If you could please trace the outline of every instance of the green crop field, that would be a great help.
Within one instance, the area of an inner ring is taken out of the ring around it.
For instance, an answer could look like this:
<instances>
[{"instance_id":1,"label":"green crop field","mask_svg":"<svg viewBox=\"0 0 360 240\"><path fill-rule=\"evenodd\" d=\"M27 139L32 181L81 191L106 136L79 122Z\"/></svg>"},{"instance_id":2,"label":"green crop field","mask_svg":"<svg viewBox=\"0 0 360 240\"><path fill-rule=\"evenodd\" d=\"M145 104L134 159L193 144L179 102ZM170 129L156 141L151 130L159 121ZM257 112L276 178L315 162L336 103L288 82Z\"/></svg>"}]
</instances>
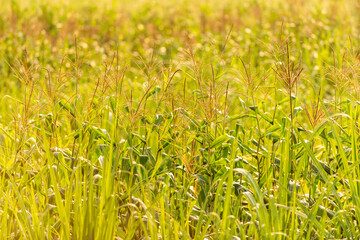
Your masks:
<instances>
[{"instance_id":1,"label":"green crop field","mask_svg":"<svg viewBox=\"0 0 360 240\"><path fill-rule=\"evenodd\" d=\"M94 1L0 0L0 239L182 239L360 239L360 0L252 0L192 1L188 0Z\"/></svg>"}]
</instances>

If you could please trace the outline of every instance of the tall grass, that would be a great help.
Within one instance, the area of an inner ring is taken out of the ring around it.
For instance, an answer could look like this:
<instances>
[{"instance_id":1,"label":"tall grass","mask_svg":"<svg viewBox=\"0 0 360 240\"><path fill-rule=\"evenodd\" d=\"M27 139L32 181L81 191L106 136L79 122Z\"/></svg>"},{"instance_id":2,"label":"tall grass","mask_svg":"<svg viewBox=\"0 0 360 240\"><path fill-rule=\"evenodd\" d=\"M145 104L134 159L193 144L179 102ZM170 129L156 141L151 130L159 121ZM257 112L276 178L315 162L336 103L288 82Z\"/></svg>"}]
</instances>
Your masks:
<instances>
[{"instance_id":1,"label":"tall grass","mask_svg":"<svg viewBox=\"0 0 360 240\"><path fill-rule=\"evenodd\" d=\"M0 239L194 239L358 239L360 235L358 227L360 214L358 142L359 138L359 83L360 69L358 23L360 6L352 1L241 1L210 2L197 4L186 1L135 4L102 0L100 4L38 3L11 1L1 9L0 28L1 43L0 80Z\"/></svg>"}]
</instances>

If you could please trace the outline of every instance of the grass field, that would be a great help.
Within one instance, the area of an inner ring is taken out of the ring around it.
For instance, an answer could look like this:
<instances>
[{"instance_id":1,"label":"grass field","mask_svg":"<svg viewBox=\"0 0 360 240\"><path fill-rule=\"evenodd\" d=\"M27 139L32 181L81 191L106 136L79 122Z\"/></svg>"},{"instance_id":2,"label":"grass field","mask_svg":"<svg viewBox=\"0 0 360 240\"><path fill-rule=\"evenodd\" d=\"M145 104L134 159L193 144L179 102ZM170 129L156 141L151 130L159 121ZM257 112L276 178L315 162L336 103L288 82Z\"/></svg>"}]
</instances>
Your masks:
<instances>
[{"instance_id":1,"label":"grass field","mask_svg":"<svg viewBox=\"0 0 360 240\"><path fill-rule=\"evenodd\" d=\"M360 160L359 156L360 72L360 0L299 0L187 1L116 1L104 0L75 3L68 1L3 1L0 9L0 239L281 239L360 239Z\"/></svg>"}]
</instances>

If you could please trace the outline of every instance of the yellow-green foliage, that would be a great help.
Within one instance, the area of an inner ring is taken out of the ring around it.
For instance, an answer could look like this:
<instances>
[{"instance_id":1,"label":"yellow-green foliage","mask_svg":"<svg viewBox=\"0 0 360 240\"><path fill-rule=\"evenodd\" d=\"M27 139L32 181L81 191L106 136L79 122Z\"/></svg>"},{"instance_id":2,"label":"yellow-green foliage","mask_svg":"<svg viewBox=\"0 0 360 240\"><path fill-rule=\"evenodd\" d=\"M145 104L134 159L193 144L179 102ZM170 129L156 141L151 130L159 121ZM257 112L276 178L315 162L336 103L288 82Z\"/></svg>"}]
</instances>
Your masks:
<instances>
[{"instance_id":1,"label":"yellow-green foliage","mask_svg":"<svg viewBox=\"0 0 360 240\"><path fill-rule=\"evenodd\" d=\"M0 239L359 239L360 197L358 145L359 141L360 82L360 2L352 0L294 0L190 1L186 0L140 1L26 1L1 1L0 14Z\"/></svg>"}]
</instances>

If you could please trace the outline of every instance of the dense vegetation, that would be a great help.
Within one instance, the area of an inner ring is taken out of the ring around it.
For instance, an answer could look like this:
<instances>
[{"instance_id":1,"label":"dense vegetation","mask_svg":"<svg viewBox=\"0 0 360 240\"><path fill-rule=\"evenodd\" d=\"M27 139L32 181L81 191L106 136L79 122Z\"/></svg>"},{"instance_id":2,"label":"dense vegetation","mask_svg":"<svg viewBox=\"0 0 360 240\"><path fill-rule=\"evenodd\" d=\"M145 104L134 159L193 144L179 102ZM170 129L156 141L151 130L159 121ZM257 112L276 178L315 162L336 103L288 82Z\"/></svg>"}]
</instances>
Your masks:
<instances>
[{"instance_id":1,"label":"dense vegetation","mask_svg":"<svg viewBox=\"0 0 360 240\"><path fill-rule=\"evenodd\" d=\"M10 1L2 3L0 22L0 239L297 239L360 239L359 124L360 104L360 1L347 0L289 0L199 1L120 1L100 0L81 4L51 1Z\"/></svg>"}]
</instances>

